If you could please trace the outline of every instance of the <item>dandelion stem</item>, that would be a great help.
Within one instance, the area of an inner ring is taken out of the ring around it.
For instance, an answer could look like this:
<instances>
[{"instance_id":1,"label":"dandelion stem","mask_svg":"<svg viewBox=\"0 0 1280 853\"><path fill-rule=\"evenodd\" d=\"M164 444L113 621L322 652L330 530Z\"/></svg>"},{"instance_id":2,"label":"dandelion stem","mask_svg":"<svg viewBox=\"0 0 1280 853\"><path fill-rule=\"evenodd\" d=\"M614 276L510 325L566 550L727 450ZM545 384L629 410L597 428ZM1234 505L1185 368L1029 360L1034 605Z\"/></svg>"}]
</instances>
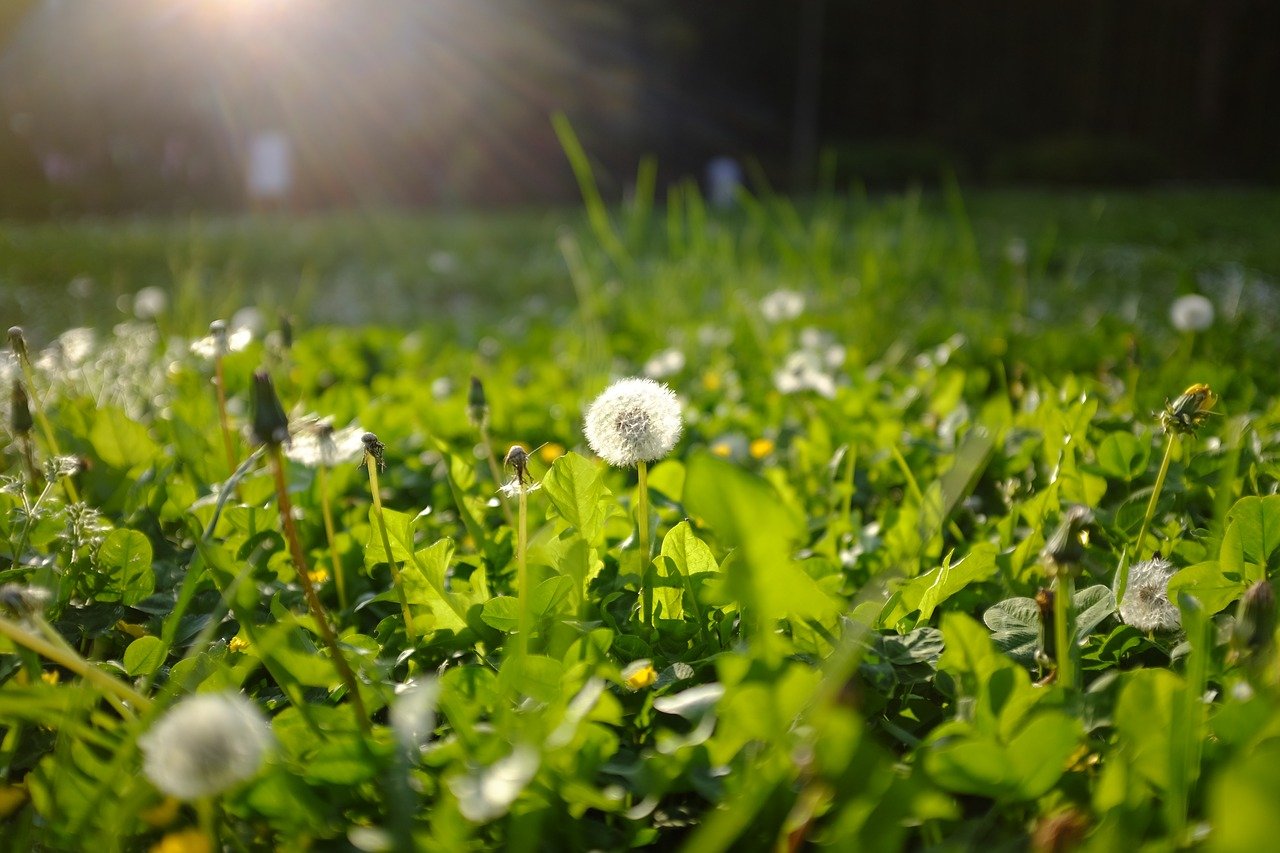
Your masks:
<instances>
[{"instance_id":1,"label":"dandelion stem","mask_svg":"<svg viewBox=\"0 0 1280 853\"><path fill-rule=\"evenodd\" d=\"M209 796L199 798L195 803L200 825L210 844L210 850L218 850L222 848L219 840L214 798Z\"/></svg>"},{"instance_id":2,"label":"dandelion stem","mask_svg":"<svg viewBox=\"0 0 1280 853\"><path fill-rule=\"evenodd\" d=\"M379 460L374 456L366 452L365 465L368 472L371 496L380 536L388 563L394 587L401 605L405 626L406 635L412 645L416 645L417 638L407 598L389 539L381 500L378 473Z\"/></svg>"},{"instance_id":3,"label":"dandelion stem","mask_svg":"<svg viewBox=\"0 0 1280 853\"><path fill-rule=\"evenodd\" d=\"M286 539L307 602L324 642L328 646L335 666L349 693L362 731L368 733L371 727L355 674L339 647L337 637L312 583L293 519L291 501L288 495L282 451L278 443L270 446L279 512Z\"/></svg>"},{"instance_id":4,"label":"dandelion stem","mask_svg":"<svg viewBox=\"0 0 1280 853\"><path fill-rule=\"evenodd\" d=\"M487 427L481 423L479 430L481 439L485 452L490 472L496 486L503 486L503 476L495 455ZM510 507L504 494L499 490L499 501L504 516L509 527L515 527L515 520L512 515Z\"/></svg>"},{"instance_id":5,"label":"dandelion stem","mask_svg":"<svg viewBox=\"0 0 1280 853\"><path fill-rule=\"evenodd\" d=\"M518 493L517 560L518 627L517 642L517 653L521 658L528 654L532 630L531 598L527 566L527 493L522 487Z\"/></svg>"},{"instance_id":6,"label":"dandelion stem","mask_svg":"<svg viewBox=\"0 0 1280 853\"><path fill-rule=\"evenodd\" d=\"M652 625L653 617L653 593L650 577L651 548L650 541L649 507L647 483L647 462L642 460L637 463L638 480L637 493L636 518L638 529L638 540L640 556L640 580L642 596L643 620L645 624Z\"/></svg>"},{"instance_id":7,"label":"dandelion stem","mask_svg":"<svg viewBox=\"0 0 1280 853\"><path fill-rule=\"evenodd\" d=\"M1057 683L1065 688L1070 689L1075 687L1076 676L1074 662L1074 618L1072 612L1074 582L1069 571L1064 568L1059 568L1054 590L1054 637L1057 662Z\"/></svg>"},{"instance_id":8,"label":"dandelion stem","mask_svg":"<svg viewBox=\"0 0 1280 853\"><path fill-rule=\"evenodd\" d=\"M1178 437L1176 432L1170 431L1167 436L1165 453L1148 503L1139 534L1134 546L1134 563L1142 559L1145 537L1155 513L1156 507L1164 485ZM1116 601L1122 601L1127 585L1130 561L1122 561L1120 571L1115 586Z\"/></svg>"},{"instance_id":9,"label":"dandelion stem","mask_svg":"<svg viewBox=\"0 0 1280 853\"><path fill-rule=\"evenodd\" d=\"M220 427L227 463L227 468L229 475L235 472L237 467L235 450L228 417L222 353L215 353L214 359L215 375L214 379Z\"/></svg>"},{"instance_id":10,"label":"dandelion stem","mask_svg":"<svg viewBox=\"0 0 1280 853\"><path fill-rule=\"evenodd\" d=\"M335 583L337 590L340 606L344 611L349 605L345 579L341 563L335 545L335 531L330 503L330 497L327 468L322 463L317 470L318 483L322 515Z\"/></svg>"},{"instance_id":11,"label":"dandelion stem","mask_svg":"<svg viewBox=\"0 0 1280 853\"><path fill-rule=\"evenodd\" d=\"M27 356L23 355L18 358L25 378L30 391L30 398L34 416L45 438L50 454L55 457L62 455L58 445L51 425L44 411L43 401L36 385L33 368ZM61 478L63 487L70 503L78 503L80 499L71 477Z\"/></svg>"},{"instance_id":12,"label":"dandelion stem","mask_svg":"<svg viewBox=\"0 0 1280 853\"><path fill-rule=\"evenodd\" d=\"M99 670L69 648L64 648L30 632L18 624L0 615L0 635L35 652L83 678L101 689L130 704L138 710L144 712L150 708L153 701L122 682Z\"/></svg>"}]
</instances>

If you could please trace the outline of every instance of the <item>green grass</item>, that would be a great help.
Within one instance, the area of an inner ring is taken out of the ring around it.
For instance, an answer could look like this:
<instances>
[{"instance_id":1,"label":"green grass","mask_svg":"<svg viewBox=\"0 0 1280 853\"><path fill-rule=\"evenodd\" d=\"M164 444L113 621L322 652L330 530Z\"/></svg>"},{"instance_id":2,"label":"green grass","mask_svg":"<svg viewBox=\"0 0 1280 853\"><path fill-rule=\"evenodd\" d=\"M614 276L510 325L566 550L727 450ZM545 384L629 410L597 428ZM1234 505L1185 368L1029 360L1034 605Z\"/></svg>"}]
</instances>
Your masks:
<instances>
[{"instance_id":1,"label":"green grass","mask_svg":"<svg viewBox=\"0 0 1280 853\"><path fill-rule=\"evenodd\" d=\"M629 849L1018 849L1081 836L1095 848L1260 849L1280 828L1257 793L1272 786L1280 686L1267 584L1280 565L1280 420L1271 325L1280 271L1280 196L1262 193L825 195L797 204L766 196L720 216L683 188L665 204L489 217L345 216L185 223L3 225L0 275L30 328L37 406L51 428L5 433L6 479L0 491L0 582L46 589L49 599L27 614L7 590L0 637L0 833L16 847L142 849L183 832L214 834L230 849ZM274 744L264 764L204 802L167 803L139 748L185 693L240 690L270 722ZM651 361L681 398L685 429L673 452L646 472L654 559L640 554L638 473L594 460L581 433L583 409L612 379L641 373ZM356 452L327 471L253 454L253 371L268 368L296 429L309 413L375 432L386 448L376 504ZM250 304L297 313L301 331L292 349L261 337L223 360L230 434L221 432L212 364L187 346L215 319ZM484 381L494 453L519 442L531 449L525 584L516 534L467 407L470 376ZM1122 620L1113 589L1118 568L1160 550L1173 577L1150 594L1172 632ZM1220 397L1200 427L1171 446L1155 415L1192 383L1208 383ZM1195 335L1170 328L1171 299L1196 290L1216 303L1215 325ZM115 299L146 284L170 290L170 308L153 320L124 323ZM46 485L31 474L56 448L83 468ZM65 299L68 278L94 278L84 305ZM321 627L331 620L360 701ZM97 330L63 337L60 354L42 345L76 322ZM1082 531L1058 525L1077 504L1090 510ZM795 316L777 316L778 291L794 291ZM308 603L301 560L326 612Z\"/></svg>"}]
</instances>

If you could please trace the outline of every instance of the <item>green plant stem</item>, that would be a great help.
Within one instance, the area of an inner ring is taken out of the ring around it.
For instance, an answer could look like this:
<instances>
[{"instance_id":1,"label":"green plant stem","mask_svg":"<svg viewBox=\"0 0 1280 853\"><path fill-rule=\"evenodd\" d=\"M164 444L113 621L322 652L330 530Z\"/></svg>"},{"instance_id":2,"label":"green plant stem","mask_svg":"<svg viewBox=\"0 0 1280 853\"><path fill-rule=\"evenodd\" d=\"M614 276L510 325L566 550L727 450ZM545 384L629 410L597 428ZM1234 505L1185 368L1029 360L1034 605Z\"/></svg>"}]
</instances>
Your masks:
<instances>
[{"instance_id":1,"label":"green plant stem","mask_svg":"<svg viewBox=\"0 0 1280 853\"><path fill-rule=\"evenodd\" d=\"M482 424L479 428L480 437L483 444L489 469L496 488L503 486L503 475L497 460L489 434L487 426ZM500 490L498 493L499 503L506 521L509 527L514 527L515 521L505 495Z\"/></svg>"},{"instance_id":2,"label":"green plant stem","mask_svg":"<svg viewBox=\"0 0 1280 853\"><path fill-rule=\"evenodd\" d=\"M228 418L223 361L221 353L214 356L215 376L215 387L220 428L227 463L228 477L237 470L235 449Z\"/></svg>"},{"instance_id":3,"label":"green plant stem","mask_svg":"<svg viewBox=\"0 0 1280 853\"><path fill-rule=\"evenodd\" d=\"M1069 571L1063 567L1059 567L1054 590L1054 634L1057 663L1057 683L1064 688L1071 689L1076 687L1076 675L1074 663L1074 623L1072 611L1074 582Z\"/></svg>"},{"instance_id":4,"label":"green plant stem","mask_svg":"<svg viewBox=\"0 0 1280 853\"><path fill-rule=\"evenodd\" d=\"M1142 557L1146 533L1154 516L1157 504L1163 488L1177 440L1177 433L1168 432L1165 451L1134 548L1134 561L1140 561ZM1115 587L1116 602L1122 601L1126 590L1130 563L1124 560Z\"/></svg>"},{"instance_id":5,"label":"green plant stem","mask_svg":"<svg viewBox=\"0 0 1280 853\"><path fill-rule=\"evenodd\" d=\"M647 483L647 462L639 461L637 467L638 475L636 517L638 528L638 540L640 556L640 578L644 624L653 625L653 592L650 580L650 540L649 505Z\"/></svg>"},{"instance_id":6,"label":"green plant stem","mask_svg":"<svg viewBox=\"0 0 1280 853\"><path fill-rule=\"evenodd\" d=\"M416 645L417 637L413 624L412 616L395 558L394 558L388 534L381 500L378 473L378 460L370 454L365 455L365 466L368 472L371 496L380 536L388 563L393 582L402 610L407 638L412 645Z\"/></svg>"},{"instance_id":7,"label":"green plant stem","mask_svg":"<svg viewBox=\"0 0 1280 853\"><path fill-rule=\"evenodd\" d=\"M522 657L528 654L532 630L532 615L527 564L527 495L524 489L520 487L518 499L517 552L517 580L518 614L517 654Z\"/></svg>"},{"instance_id":8,"label":"green plant stem","mask_svg":"<svg viewBox=\"0 0 1280 853\"><path fill-rule=\"evenodd\" d=\"M1174 710L1169 743L1171 751L1169 794L1166 801L1166 820L1175 843L1189 846L1187 835L1188 815L1193 791L1199 776L1204 742L1205 705L1203 698L1207 688L1210 651L1212 647L1211 624L1203 606L1195 597L1183 593L1178 602L1190 649L1186 659L1185 688Z\"/></svg>"},{"instance_id":9,"label":"green plant stem","mask_svg":"<svg viewBox=\"0 0 1280 853\"><path fill-rule=\"evenodd\" d=\"M320 493L321 510L329 553L340 606L344 611L349 605L344 574L335 544L335 530L330 503L330 497L327 468L321 464L317 470L318 486Z\"/></svg>"},{"instance_id":10,"label":"green plant stem","mask_svg":"<svg viewBox=\"0 0 1280 853\"><path fill-rule=\"evenodd\" d=\"M20 625L0 615L0 634L48 659L83 678L104 691L126 702L139 711L144 712L150 708L152 701L126 684L112 677L93 666L72 650L58 646L30 632Z\"/></svg>"},{"instance_id":11,"label":"green plant stem","mask_svg":"<svg viewBox=\"0 0 1280 853\"><path fill-rule=\"evenodd\" d=\"M342 652L333 628L311 581L308 568L292 516L292 506L285 479L283 455L279 445L271 445L270 451L277 495L277 502L286 540L309 607L325 644L329 649L335 666L349 693L362 731L368 733L372 728L354 672Z\"/></svg>"},{"instance_id":12,"label":"green plant stem","mask_svg":"<svg viewBox=\"0 0 1280 853\"><path fill-rule=\"evenodd\" d=\"M199 819L199 823L202 830L209 842L211 850L222 850L218 832L215 799L211 796L206 796L198 799L195 804Z\"/></svg>"}]
</instances>

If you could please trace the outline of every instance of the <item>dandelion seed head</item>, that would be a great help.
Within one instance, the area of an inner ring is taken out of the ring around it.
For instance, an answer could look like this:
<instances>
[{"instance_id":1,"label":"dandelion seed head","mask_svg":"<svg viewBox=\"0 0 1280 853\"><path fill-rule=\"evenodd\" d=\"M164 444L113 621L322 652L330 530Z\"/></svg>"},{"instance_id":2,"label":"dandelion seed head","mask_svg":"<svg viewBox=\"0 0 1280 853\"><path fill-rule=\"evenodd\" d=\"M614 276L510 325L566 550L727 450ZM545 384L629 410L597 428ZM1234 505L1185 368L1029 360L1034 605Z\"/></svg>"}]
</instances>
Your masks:
<instances>
[{"instance_id":1,"label":"dandelion seed head","mask_svg":"<svg viewBox=\"0 0 1280 853\"><path fill-rule=\"evenodd\" d=\"M165 290L157 286L149 286L141 289L134 295L132 308L134 316L141 320L151 320L165 313L169 304L169 297Z\"/></svg>"},{"instance_id":2,"label":"dandelion seed head","mask_svg":"<svg viewBox=\"0 0 1280 853\"><path fill-rule=\"evenodd\" d=\"M654 354L645 364L642 372L648 377L656 380L665 378L680 372L686 365L686 356L680 349L670 348Z\"/></svg>"},{"instance_id":3,"label":"dandelion seed head","mask_svg":"<svg viewBox=\"0 0 1280 853\"><path fill-rule=\"evenodd\" d=\"M364 453L363 435L365 431L363 427L353 424L338 430L333 429L331 418L303 420L293 425L290 444L285 455L292 461L311 468L326 467L331 468L339 465L359 462Z\"/></svg>"},{"instance_id":4,"label":"dandelion seed head","mask_svg":"<svg viewBox=\"0 0 1280 853\"><path fill-rule=\"evenodd\" d=\"M396 688L396 695L389 712L389 721L403 749L407 751L416 751L426 743L435 727L437 701L440 691L439 683L434 677L421 681L411 681Z\"/></svg>"},{"instance_id":5,"label":"dandelion seed head","mask_svg":"<svg viewBox=\"0 0 1280 853\"><path fill-rule=\"evenodd\" d=\"M240 693L201 693L180 701L138 740L144 755L144 773L161 792L183 800L191 800L216 794L256 774L272 741L269 725L255 705Z\"/></svg>"},{"instance_id":6,"label":"dandelion seed head","mask_svg":"<svg viewBox=\"0 0 1280 853\"><path fill-rule=\"evenodd\" d=\"M1172 632L1181 628L1180 613L1168 598L1167 585L1175 570L1173 563L1161 558L1136 563L1131 567L1123 598L1118 607L1122 621L1142 631Z\"/></svg>"},{"instance_id":7,"label":"dandelion seed head","mask_svg":"<svg viewBox=\"0 0 1280 853\"><path fill-rule=\"evenodd\" d=\"M459 809L465 818L476 823L484 823L505 815L519 795L535 775L540 763L540 757L534 749L522 745L516 747L510 755L488 766L449 780L449 786L458 801Z\"/></svg>"},{"instance_id":8,"label":"dandelion seed head","mask_svg":"<svg viewBox=\"0 0 1280 853\"><path fill-rule=\"evenodd\" d=\"M1170 320L1175 329L1181 332L1202 332L1211 327L1215 318L1215 309L1211 300L1201 294L1189 294L1180 297L1173 302L1170 309Z\"/></svg>"},{"instance_id":9,"label":"dandelion seed head","mask_svg":"<svg viewBox=\"0 0 1280 853\"><path fill-rule=\"evenodd\" d=\"M780 289L770 293L763 298L760 303L761 314L768 323L781 323L797 318L803 313L805 306L805 298L803 294L792 290Z\"/></svg>"},{"instance_id":10,"label":"dandelion seed head","mask_svg":"<svg viewBox=\"0 0 1280 853\"><path fill-rule=\"evenodd\" d=\"M585 435L592 450L609 464L619 467L631 467L642 461L651 462L666 456L673 448L681 435L682 420L679 400L670 388L651 379L631 378L615 382L597 397L588 410L585 421Z\"/></svg>"}]
</instances>

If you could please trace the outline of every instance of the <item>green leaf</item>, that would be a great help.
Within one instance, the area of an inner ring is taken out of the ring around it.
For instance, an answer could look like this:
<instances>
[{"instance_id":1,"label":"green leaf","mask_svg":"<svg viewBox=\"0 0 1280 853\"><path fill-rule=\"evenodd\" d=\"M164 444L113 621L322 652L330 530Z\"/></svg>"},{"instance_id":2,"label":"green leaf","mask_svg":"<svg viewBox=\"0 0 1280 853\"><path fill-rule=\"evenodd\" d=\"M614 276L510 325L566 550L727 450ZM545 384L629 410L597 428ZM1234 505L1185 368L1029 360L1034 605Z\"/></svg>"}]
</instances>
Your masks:
<instances>
[{"instance_id":1,"label":"green leaf","mask_svg":"<svg viewBox=\"0 0 1280 853\"><path fill-rule=\"evenodd\" d=\"M1158 669L1143 669L1126 673L1112 716L1121 744L1128 753L1129 764L1136 772L1161 791L1168 787L1170 779L1170 739L1173 728L1174 704L1181 696L1184 690L1183 680L1168 670Z\"/></svg>"},{"instance_id":2,"label":"green leaf","mask_svg":"<svg viewBox=\"0 0 1280 853\"><path fill-rule=\"evenodd\" d=\"M436 627L450 630L459 631L466 627L465 621L455 610L451 602L457 602L459 597L448 592L445 583L446 574L454 552L454 542L446 538L418 551L400 567L400 578L405 590L406 597L411 605L428 605L436 619ZM464 604L459 609L466 609Z\"/></svg>"},{"instance_id":3,"label":"green leaf","mask_svg":"<svg viewBox=\"0 0 1280 853\"><path fill-rule=\"evenodd\" d=\"M603 502L610 495L603 482L603 469L576 453L570 452L556 459L542 481L542 490L549 500L555 512L570 525L577 529L586 540L595 541L601 533L604 516Z\"/></svg>"},{"instance_id":4,"label":"green leaf","mask_svg":"<svg viewBox=\"0 0 1280 853\"><path fill-rule=\"evenodd\" d=\"M1098 584L1076 592L1072 598L1076 638L1079 643L1083 643L1091 632L1109 616L1116 611L1115 595L1107 585Z\"/></svg>"},{"instance_id":5,"label":"green leaf","mask_svg":"<svg viewBox=\"0 0 1280 853\"><path fill-rule=\"evenodd\" d=\"M1223 572L1218 561L1207 561L1184 568L1173 575L1167 584L1167 594L1170 601L1177 601L1180 593L1185 592L1192 594L1201 604L1209 615L1219 612L1242 595L1246 587L1245 579L1238 575L1229 575Z\"/></svg>"},{"instance_id":6,"label":"green leaf","mask_svg":"<svg viewBox=\"0 0 1280 853\"><path fill-rule=\"evenodd\" d=\"M123 661L125 671L131 676L150 675L158 670L163 663L167 655L167 648L160 638L152 636L143 636L133 641L124 652Z\"/></svg>"},{"instance_id":7,"label":"green leaf","mask_svg":"<svg viewBox=\"0 0 1280 853\"><path fill-rule=\"evenodd\" d=\"M499 631L509 633L517 630L519 610L517 598L510 596L496 596L485 603L482 608L481 619L487 624Z\"/></svg>"},{"instance_id":8,"label":"green leaf","mask_svg":"<svg viewBox=\"0 0 1280 853\"><path fill-rule=\"evenodd\" d=\"M1280 834L1280 812L1275 807L1276 792L1280 790L1280 742L1273 739L1241 753L1233 763L1221 769L1212 783L1209 793L1209 818L1213 831L1208 838L1208 849L1217 853L1251 853L1272 848Z\"/></svg>"},{"instance_id":9,"label":"green leaf","mask_svg":"<svg viewBox=\"0 0 1280 853\"><path fill-rule=\"evenodd\" d=\"M108 534L100 546L97 555L98 570L105 578L105 586L97 589L95 597L100 601L117 601L127 605L133 605L150 596L154 591L155 581L152 568L152 547L146 536L139 532L126 529L117 529Z\"/></svg>"},{"instance_id":10,"label":"green leaf","mask_svg":"<svg viewBox=\"0 0 1280 853\"><path fill-rule=\"evenodd\" d=\"M563 664L553 659L539 655L528 655L509 658L502 663L498 678L499 692L520 694L541 702L550 703L559 698L561 691L560 683L564 670Z\"/></svg>"},{"instance_id":11,"label":"green leaf","mask_svg":"<svg viewBox=\"0 0 1280 853\"><path fill-rule=\"evenodd\" d=\"M1129 482L1144 473L1148 465L1150 453L1150 444L1127 432L1114 432L1107 435L1098 446L1096 452L1099 469L1107 476Z\"/></svg>"},{"instance_id":12,"label":"green leaf","mask_svg":"<svg viewBox=\"0 0 1280 853\"><path fill-rule=\"evenodd\" d=\"M661 606L661 612L665 618L675 619L682 618L684 613L683 594L692 575L718 572L719 568L709 547L696 537L687 521L682 521L670 530L664 538L657 564L659 577L678 577L681 581L680 585L658 587L654 594L655 602ZM691 606L697 607L697 602L691 601Z\"/></svg>"},{"instance_id":13,"label":"green leaf","mask_svg":"<svg viewBox=\"0 0 1280 853\"><path fill-rule=\"evenodd\" d=\"M1266 565L1271 555L1280 545L1280 495L1271 495L1264 497L1253 496L1242 498L1230 509L1226 517L1227 523L1237 525L1245 561Z\"/></svg>"},{"instance_id":14,"label":"green leaf","mask_svg":"<svg viewBox=\"0 0 1280 853\"><path fill-rule=\"evenodd\" d=\"M412 525L415 517L394 510L384 509L383 516L386 525L387 539L391 552L391 558L398 563L410 561L414 550L414 539ZM371 506L369 512L370 533L364 549L365 565L371 568L379 564L386 564L388 560L387 551L382 538L377 511Z\"/></svg>"},{"instance_id":15,"label":"green leaf","mask_svg":"<svg viewBox=\"0 0 1280 853\"><path fill-rule=\"evenodd\" d=\"M139 467L150 465L160 454L160 447L151 437L146 427L119 409L112 407L99 409L88 438L97 457L109 467L127 471Z\"/></svg>"},{"instance_id":16,"label":"green leaf","mask_svg":"<svg viewBox=\"0 0 1280 853\"><path fill-rule=\"evenodd\" d=\"M991 641L1000 649L1011 657L1026 663L1033 661L1039 641L1040 628L1039 609L1034 598L1016 597L997 602L984 612L983 621L992 632Z\"/></svg>"},{"instance_id":17,"label":"green leaf","mask_svg":"<svg viewBox=\"0 0 1280 853\"><path fill-rule=\"evenodd\" d=\"M997 572L996 557L999 550L994 545L983 543L974 547L969 554L953 565L944 564L906 585L919 593L920 623L928 622L938 605L969 584L992 577ZM904 601L909 597L904 590Z\"/></svg>"},{"instance_id":18,"label":"green leaf","mask_svg":"<svg viewBox=\"0 0 1280 853\"><path fill-rule=\"evenodd\" d=\"M1064 712L1050 711L1034 715L1006 744L994 737L974 734L962 724L940 727L935 733L923 759L926 772L936 783L950 791L984 796L1007 801L1022 801L1035 799L1047 793L1064 773L1083 733L1082 725Z\"/></svg>"},{"instance_id":19,"label":"green leaf","mask_svg":"<svg viewBox=\"0 0 1280 853\"><path fill-rule=\"evenodd\" d=\"M559 604L567 599L573 591L573 582L571 578L564 576L558 576L541 581L530 593L530 604L535 618L542 618L548 616L557 608Z\"/></svg>"}]
</instances>

